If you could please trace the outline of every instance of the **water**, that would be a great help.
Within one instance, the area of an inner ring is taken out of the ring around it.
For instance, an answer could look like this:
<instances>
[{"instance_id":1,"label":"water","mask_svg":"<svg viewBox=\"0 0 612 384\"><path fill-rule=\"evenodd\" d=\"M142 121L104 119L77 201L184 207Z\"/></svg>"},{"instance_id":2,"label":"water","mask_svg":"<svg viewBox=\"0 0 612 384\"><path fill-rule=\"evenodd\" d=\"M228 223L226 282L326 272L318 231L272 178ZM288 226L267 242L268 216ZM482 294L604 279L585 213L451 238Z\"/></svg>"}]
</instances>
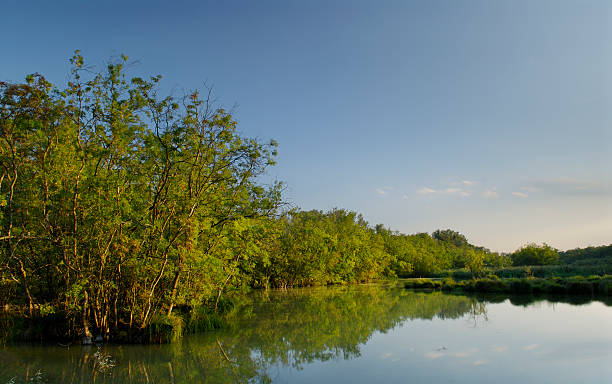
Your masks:
<instances>
[{"instance_id":1,"label":"water","mask_svg":"<svg viewBox=\"0 0 612 384\"><path fill-rule=\"evenodd\" d=\"M597 383L612 382L612 308L609 303L583 298L536 299L527 296L475 297L435 293L415 292L383 285L262 292L255 292L232 319L228 329L185 337L184 342L168 345L138 346L105 345L100 347L14 346L0 348L0 383L216 383L247 382L260 383L527 383Z\"/></svg>"}]
</instances>

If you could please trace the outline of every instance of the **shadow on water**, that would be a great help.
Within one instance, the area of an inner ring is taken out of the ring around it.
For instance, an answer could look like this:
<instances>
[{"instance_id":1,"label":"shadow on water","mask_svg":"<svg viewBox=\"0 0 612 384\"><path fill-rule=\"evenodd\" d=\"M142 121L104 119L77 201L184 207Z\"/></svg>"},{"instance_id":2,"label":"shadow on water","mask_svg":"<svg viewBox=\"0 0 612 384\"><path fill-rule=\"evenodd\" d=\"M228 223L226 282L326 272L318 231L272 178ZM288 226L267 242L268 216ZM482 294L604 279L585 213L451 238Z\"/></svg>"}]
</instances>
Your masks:
<instances>
[{"instance_id":1,"label":"shadow on water","mask_svg":"<svg viewBox=\"0 0 612 384\"><path fill-rule=\"evenodd\" d=\"M377 332L386 333L408 321L417 320L441 320L466 318L476 324L487 321L487 304L509 301L514 305L527 306L543 301L563 302L578 305L590 302L593 298L581 297L550 297L494 295L462 295L437 292L417 292L383 285L365 285L361 286L253 292L230 320L225 329L186 337L182 342L164 345L134 346L106 345L101 347L13 346L0 349L0 383L79 383L83 382L104 383L171 383L272 382L275 376L274 367L290 366L298 370L313 362L356 358L361 355L361 347Z\"/></svg>"}]
</instances>

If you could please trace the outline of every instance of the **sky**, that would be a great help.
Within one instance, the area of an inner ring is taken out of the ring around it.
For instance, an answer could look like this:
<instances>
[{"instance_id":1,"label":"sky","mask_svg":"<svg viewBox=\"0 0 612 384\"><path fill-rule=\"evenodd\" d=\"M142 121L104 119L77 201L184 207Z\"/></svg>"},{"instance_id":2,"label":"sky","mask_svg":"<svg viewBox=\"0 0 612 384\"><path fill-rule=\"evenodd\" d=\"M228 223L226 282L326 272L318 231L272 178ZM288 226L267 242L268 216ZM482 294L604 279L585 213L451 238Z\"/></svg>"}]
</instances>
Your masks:
<instances>
[{"instance_id":1,"label":"sky","mask_svg":"<svg viewBox=\"0 0 612 384\"><path fill-rule=\"evenodd\" d=\"M176 95L211 84L218 103L232 110L243 135L279 142L278 165L268 172L267 179L285 182L285 199L297 208L329 210L336 207L360 212L372 226L379 223L407 234L449 228L465 234L471 243L507 253L529 242L546 243L560 249L612 243L612 4L608 1L519 0L311 1L60 1L4 0L0 6L3 50L0 54L0 81L22 81L26 74L38 72L57 85L66 84L73 52L79 48L87 63L101 69L111 58L127 54L133 76L163 75L163 90Z\"/></svg>"}]
</instances>

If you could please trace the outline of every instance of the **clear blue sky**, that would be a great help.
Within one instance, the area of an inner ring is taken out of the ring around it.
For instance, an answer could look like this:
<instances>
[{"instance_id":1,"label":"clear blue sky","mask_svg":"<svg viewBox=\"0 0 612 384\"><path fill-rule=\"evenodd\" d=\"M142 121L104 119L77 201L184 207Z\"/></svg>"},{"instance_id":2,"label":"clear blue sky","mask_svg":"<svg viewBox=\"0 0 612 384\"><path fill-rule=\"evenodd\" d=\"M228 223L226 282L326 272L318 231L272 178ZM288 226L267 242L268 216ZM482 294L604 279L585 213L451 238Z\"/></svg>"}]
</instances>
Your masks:
<instances>
[{"instance_id":1,"label":"clear blue sky","mask_svg":"<svg viewBox=\"0 0 612 384\"><path fill-rule=\"evenodd\" d=\"M212 84L220 103L234 109L243 134L280 141L279 164L269 175L287 183L286 199L304 209L348 208L362 213L371 224L381 223L406 233L430 232L438 228L452 228L465 234L471 242L497 250L510 251L527 242L546 242L560 249L612 243L612 4L608 1L473 1L354 1L53 1L5 0L1 6L2 26L1 80L21 81L27 73L39 72L55 83L65 83L69 67L68 58L79 48L88 62L101 67L110 56L124 53L137 62L130 70L136 75L163 74L165 87L177 93L202 86L204 80Z\"/></svg>"}]
</instances>

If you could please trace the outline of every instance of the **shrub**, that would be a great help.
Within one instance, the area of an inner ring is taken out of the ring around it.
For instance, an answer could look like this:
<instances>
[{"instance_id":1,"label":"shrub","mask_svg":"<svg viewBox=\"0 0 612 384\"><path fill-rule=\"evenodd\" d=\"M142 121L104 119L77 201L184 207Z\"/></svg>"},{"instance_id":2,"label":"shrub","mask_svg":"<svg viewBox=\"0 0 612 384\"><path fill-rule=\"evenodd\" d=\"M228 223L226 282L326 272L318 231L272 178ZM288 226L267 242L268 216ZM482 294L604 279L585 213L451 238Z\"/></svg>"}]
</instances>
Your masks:
<instances>
[{"instance_id":1,"label":"shrub","mask_svg":"<svg viewBox=\"0 0 612 384\"><path fill-rule=\"evenodd\" d=\"M507 290L507 286L505 282L498 279L480 279L482 280L477 280L475 284L475 288L477 291L497 293L506 292Z\"/></svg>"},{"instance_id":2,"label":"shrub","mask_svg":"<svg viewBox=\"0 0 612 384\"><path fill-rule=\"evenodd\" d=\"M213 330L222 328L225 324L224 318L230 314L235 309L236 305L234 301L223 297L219 300L216 312L211 306L204 304L196 307L190 310L186 317L188 319L186 327L186 332L193 333Z\"/></svg>"},{"instance_id":3,"label":"shrub","mask_svg":"<svg viewBox=\"0 0 612 384\"><path fill-rule=\"evenodd\" d=\"M146 328L145 333L148 338L148 343L166 343L179 341L183 334L183 320L179 315L173 314L169 315L161 314L155 314Z\"/></svg>"}]
</instances>

